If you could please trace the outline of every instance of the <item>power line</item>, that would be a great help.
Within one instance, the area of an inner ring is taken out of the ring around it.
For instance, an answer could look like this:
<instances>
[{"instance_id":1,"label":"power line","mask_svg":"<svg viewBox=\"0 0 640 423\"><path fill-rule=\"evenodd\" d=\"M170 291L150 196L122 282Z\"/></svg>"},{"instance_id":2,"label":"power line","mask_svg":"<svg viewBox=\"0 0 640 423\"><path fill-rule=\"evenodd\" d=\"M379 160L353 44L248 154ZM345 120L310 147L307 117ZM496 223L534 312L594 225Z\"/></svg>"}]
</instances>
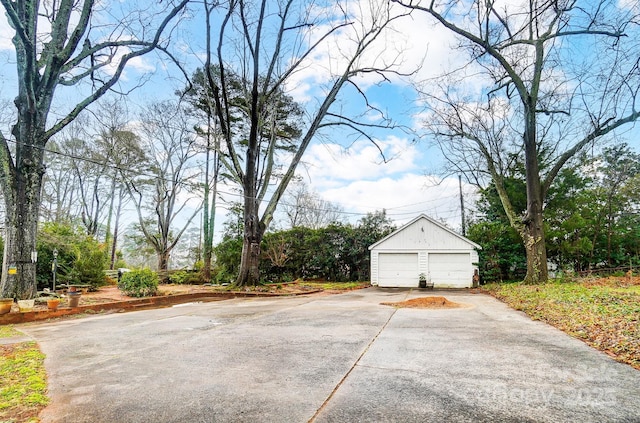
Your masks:
<instances>
[{"instance_id":1,"label":"power line","mask_svg":"<svg viewBox=\"0 0 640 423\"><path fill-rule=\"evenodd\" d=\"M167 182L188 187L193 187L194 183L188 183L181 181L176 181L172 179L138 170L134 171L131 169L108 161L102 161L65 152L55 150L45 147L30 144L13 140L6 140L16 145L20 144L29 147L38 149L44 152L71 159L109 168L124 173L134 173L138 176L141 176L160 181ZM399 212L389 213L388 211L423 205L446 199L452 199L457 195L451 195L432 199L414 203L391 207L383 207L388 217L401 219L406 217L415 215L416 211ZM299 207L306 210L321 212L332 212L340 215L355 216L365 216L372 212L350 212L348 211L312 207L287 203L286 201L280 201L278 205L293 207ZM221 190L217 190L218 195L223 195L235 197L242 199L246 198L245 194ZM449 213L455 210L440 210L439 213ZM264 199L260 202L265 203L269 201ZM380 209L372 207L373 211ZM345 207L338 203L337 206Z\"/></svg>"}]
</instances>

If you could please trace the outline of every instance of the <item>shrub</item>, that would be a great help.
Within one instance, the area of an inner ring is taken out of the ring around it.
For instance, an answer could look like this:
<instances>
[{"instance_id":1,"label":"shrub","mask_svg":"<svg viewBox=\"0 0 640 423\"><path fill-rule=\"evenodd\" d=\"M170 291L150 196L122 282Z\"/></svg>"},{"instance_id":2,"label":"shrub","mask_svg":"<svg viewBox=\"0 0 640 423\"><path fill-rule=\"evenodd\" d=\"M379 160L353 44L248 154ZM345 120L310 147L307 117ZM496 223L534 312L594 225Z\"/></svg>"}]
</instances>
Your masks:
<instances>
[{"instance_id":1,"label":"shrub","mask_svg":"<svg viewBox=\"0 0 640 423\"><path fill-rule=\"evenodd\" d=\"M212 279L219 283L233 282L238 274L243 244L242 238L226 238L214 248L215 256L216 260L215 267L212 272Z\"/></svg>"},{"instance_id":2,"label":"shrub","mask_svg":"<svg viewBox=\"0 0 640 423\"><path fill-rule=\"evenodd\" d=\"M70 224L56 223L45 223L39 233L37 246L38 258L36 265L38 289L52 286L52 273L53 251L57 250L58 254L57 259L58 266L57 271L57 285L64 283L90 285L95 288L105 284L104 270L107 265L105 250L106 246L97 242L94 238L84 234L81 228Z\"/></svg>"},{"instance_id":3,"label":"shrub","mask_svg":"<svg viewBox=\"0 0 640 423\"><path fill-rule=\"evenodd\" d=\"M91 285L92 289L96 289L101 286L103 286L107 283L104 271L107 267L107 259L105 253L105 245L97 243L92 237L87 237L74 246L75 259L72 270L68 273L69 282L75 284Z\"/></svg>"},{"instance_id":4,"label":"shrub","mask_svg":"<svg viewBox=\"0 0 640 423\"><path fill-rule=\"evenodd\" d=\"M124 273L121 278L118 287L124 294L134 297L139 297L152 296L156 294L158 289L158 277L156 273L149 269L143 269L139 270Z\"/></svg>"},{"instance_id":5,"label":"shrub","mask_svg":"<svg viewBox=\"0 0 640 423\"><path fill-rule=\"evenodd\" d=\"M195 285L202 283L199 272L183 270L177 270L179 271L170 272L169 277L170 282L176 284L186 284Z\"/></svg>"}]
</instances>

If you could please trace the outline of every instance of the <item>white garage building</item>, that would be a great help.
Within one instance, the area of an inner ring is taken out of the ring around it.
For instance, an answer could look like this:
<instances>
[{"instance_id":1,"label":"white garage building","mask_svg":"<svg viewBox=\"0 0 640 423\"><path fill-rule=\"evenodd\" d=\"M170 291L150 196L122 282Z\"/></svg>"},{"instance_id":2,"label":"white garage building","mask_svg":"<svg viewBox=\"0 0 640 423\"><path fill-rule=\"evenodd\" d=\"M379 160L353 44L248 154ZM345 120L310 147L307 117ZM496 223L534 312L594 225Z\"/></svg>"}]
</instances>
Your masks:
<instances>
[{"instance_id":1,"label":"white garage building","mask_svg":"<svg viewBox=\"0 0 640 423\"><path fill-rule=\"evenodd\" d=\"M371 252L371 284L383 287L419 287L419 274L424 274L436 288L467 288L472 286L474 273L477 269L479 245L454 232L425 215L420 215L368 248Z\"/></svg>"}]
</instances>

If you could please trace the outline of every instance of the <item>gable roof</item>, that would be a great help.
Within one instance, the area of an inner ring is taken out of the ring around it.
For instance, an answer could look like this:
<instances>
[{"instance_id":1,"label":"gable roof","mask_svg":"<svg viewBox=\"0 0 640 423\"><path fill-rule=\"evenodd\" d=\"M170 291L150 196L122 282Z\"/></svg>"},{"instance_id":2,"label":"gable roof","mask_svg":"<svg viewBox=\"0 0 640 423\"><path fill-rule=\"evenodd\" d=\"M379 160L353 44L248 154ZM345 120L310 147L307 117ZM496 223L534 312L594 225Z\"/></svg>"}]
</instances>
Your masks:
<instances>
[{"instance_id":1,"label":"gable roof","mask_svg":"<svg viewBox=\"0 0 640 423\"><path fill-rule=\"evenodd\" d=\"M408 222L385 237L368 247L368 249L371 250L380 244L393 237L418 221L418 220L423 219L445 231L455 237L467 243L473 247L473 248L481 250L482 248L481 246L461 235L450 229L441 223L436 221L429 217L424 214L420 214Z\"/></svg>"}]
</instances>

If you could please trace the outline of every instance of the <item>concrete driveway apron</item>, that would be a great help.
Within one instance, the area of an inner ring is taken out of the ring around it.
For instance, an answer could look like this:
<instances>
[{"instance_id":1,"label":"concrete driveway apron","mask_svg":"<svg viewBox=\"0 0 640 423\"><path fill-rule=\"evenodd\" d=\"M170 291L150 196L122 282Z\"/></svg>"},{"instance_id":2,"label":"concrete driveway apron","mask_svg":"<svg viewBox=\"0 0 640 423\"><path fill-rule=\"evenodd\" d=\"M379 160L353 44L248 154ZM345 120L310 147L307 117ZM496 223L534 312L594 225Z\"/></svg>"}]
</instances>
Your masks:
<instances>
[{"instance_id":1,"label":"concrete driveway apron","mask_svg":"<svg viewBox=\"0 0 640 423\"><path fill-rule=\"evenodd\" d=\"M547 325L532 320L488 296L463 292L428 292L371 288L339 295L231 300L186 304L170 308L100 316L19 327L38 341L46 356L51 404L41 413L42 422L521 422L640 422L640 372L620 363ZM397 301L427 295L440 295L469 307L443 310L401 309L380 305L384 301Z\"/></svg>"}]
</instances>

